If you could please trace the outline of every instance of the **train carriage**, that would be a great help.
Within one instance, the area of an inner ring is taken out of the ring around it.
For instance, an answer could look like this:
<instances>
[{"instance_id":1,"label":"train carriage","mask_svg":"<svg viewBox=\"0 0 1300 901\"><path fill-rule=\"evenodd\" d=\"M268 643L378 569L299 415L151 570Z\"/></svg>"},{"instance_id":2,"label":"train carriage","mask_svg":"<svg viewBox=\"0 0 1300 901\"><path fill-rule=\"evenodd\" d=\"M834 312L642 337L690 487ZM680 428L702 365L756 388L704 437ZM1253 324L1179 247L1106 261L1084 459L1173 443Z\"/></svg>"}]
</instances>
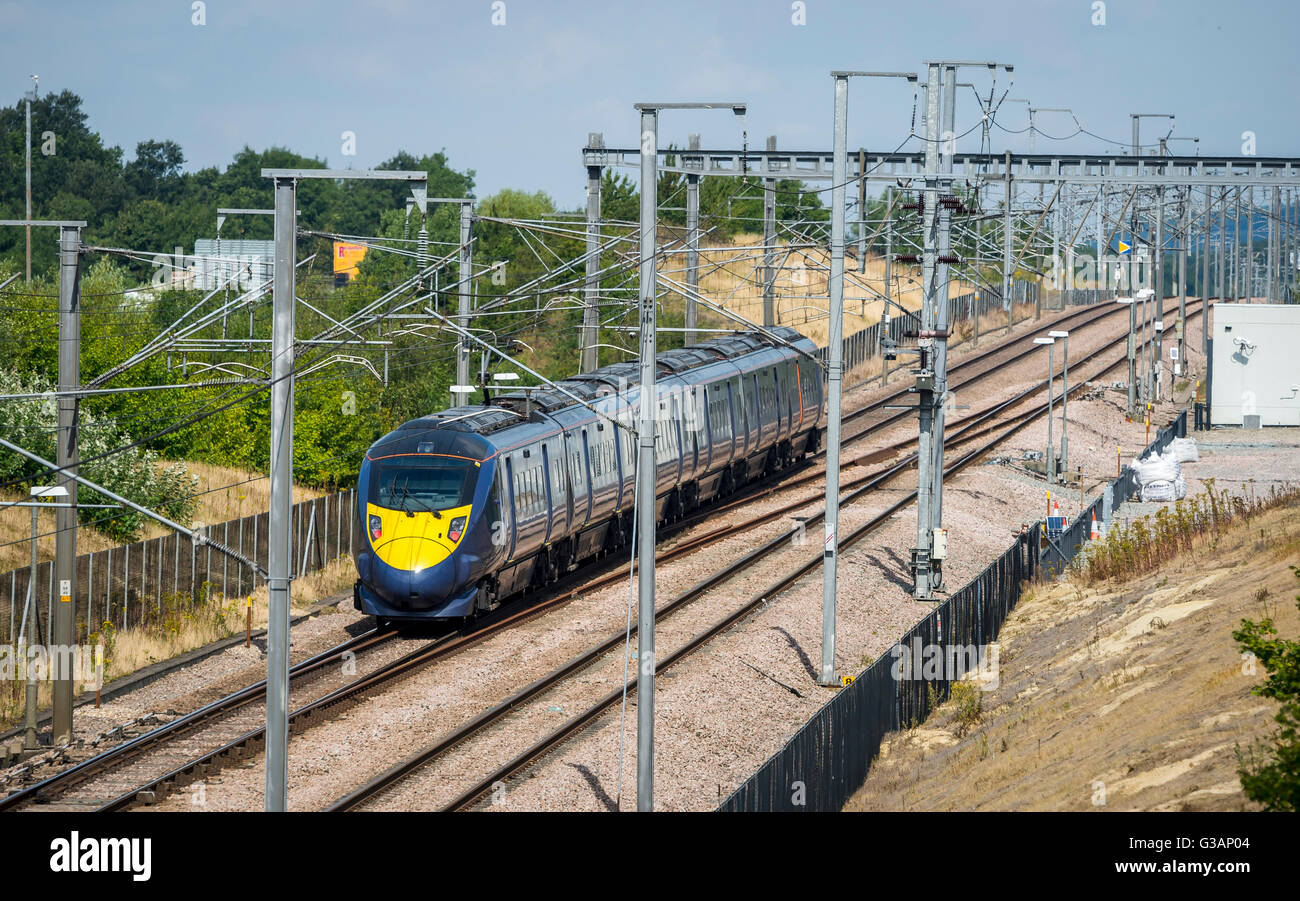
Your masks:
<instances>
[{"instance_id":1,"label":"train carriage","mask_svg":"<svg viewBox=\"0 0 1300 901\"><path fill-rule=\"evenodd\" d=\"M408 422L373 444L361 465L356 512L364 538L354 554L359 577L353 595L357 609L390 621L462 618L493 608L509 597L546 584L586 562L624 546L631 540L637 447L634 432L640 397L639 366L622 362L563 380L557 389L504 393L485 405L460 406ZM789 328L770 329L780 342L758 332L739 332L657 355L656 495L658 520L671 521L793 463L818 447L824 415L824 379L811 341Z\"/></svg>"}]
</instances>

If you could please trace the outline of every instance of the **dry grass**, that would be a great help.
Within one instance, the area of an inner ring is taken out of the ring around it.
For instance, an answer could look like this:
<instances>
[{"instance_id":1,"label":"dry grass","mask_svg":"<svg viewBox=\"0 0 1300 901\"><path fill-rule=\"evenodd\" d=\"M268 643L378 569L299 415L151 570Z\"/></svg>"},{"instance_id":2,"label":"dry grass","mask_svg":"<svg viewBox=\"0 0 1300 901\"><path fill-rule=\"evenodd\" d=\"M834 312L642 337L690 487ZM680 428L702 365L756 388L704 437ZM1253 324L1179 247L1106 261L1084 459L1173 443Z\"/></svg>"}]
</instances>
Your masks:
<instances>
[{"instance_id":1,"label":"dry grass","mask_svg":"<svg viewBox=\"0 0 1300 901\"><path fill-rule=\"evenodd\" d=\"M202 463L185 463L190 472L198 477L199 506L194 521L214 524L269 509L269 479L260 473ZM30 508L8 507L0 509L0 572L23 567L30 563ZM39 533L43 536L38 541L38 561L43 562L54 559L54 511L40 511L38 518ZM78 528L78 554L85 554L119 546L118 542L90 528ZM300 486L294 486L294 502L320 497L324 492ZM141 537L146 539L168 534L169 529L152 522ZM0 491L0 502L26 500L22 492Z\"/></svg>"},{"instance_id":2,"label":"dry grass","mask_svg":"<svg viewBox=\"0 0 1300 901\"><path fill-rule=\"evenodd\" d=\"M1250 693L1266 676L1261 666L1250 674L1231 635L1243 619L1272 615L1284 636L1300 631L1291 566L1300 554L1300 504L1293 502L1238 522L1211 541L1164 557L1159 572L1090 587L1081 580L1045 585L1026 595L1006 623L1000 641L1000 686L986 696L976 717L952 702L941 706L923 726L890 736L848 809L1007 810L1151 810L1256 809L1241 792L1236 751L1272 734L1277 703Z\"/></svg>"},{"instance_id":3,"label":"dry grass","mask_svg":"<svg viewBox=\"0 0 1300 901\"><path fill-rule=\"evenodd\" d=\"M251 605L253 630L265 628L268 619L267 593L264 587L245 597L226 597L215 595L198 604L191 604L188 597L165 597L162 616L150 609L151 621L123 630L115 630L110 625L92 639L92 644L102 643L105 647L104 682L108 683L160 661L167 660L222 639L243 633L246 627L247 611ZM348 590L357 576L351 558L341 556L322 569L294 581L292 591L292 614L306 613L314 604ZM23 717L25 701L22 683L16 683L0 699L0 727L16 725ZM38 690L38 706L49 708L51 684L43 681ZM78 693L94 685L77 683L74 690Z\"/></svg>"},{"instance_id":4,"label":"dry grass","mask_svg":"<svg viewBox=\"0 0 1300 901\"><path fill-rule=\"evenodd\" d=\"M777 323L793 327L823 347L828 343L828 253L818 250L778 251L775 285ZM762 322L762 260L752 251L736 249L761 244L761 235L736 235L730 247L717 246L700 249L700 291L713 302L751 321ZM846 260L843 334L847 336L878 322L885 304L873 292L884 292L884 259L869 256L865 273L860 273L855 260ZM893 285L889 294L895 302L911 311L921 307L921 267L894 263L891 270ZM951 297L974 290L970 284L959 280L950 285ZM673 278L684 277L674 272Z\"/></svg>"},{"instance_id":5,"label":"dry grass","mask_svg":"<svg viewBox=\"0 0 1300 901\"><path fill-rule=\"evenodd\" d=\"M1006 336L1006 318L1002 313L980 316L979 341L974 341L974 325L968 322L960 323L949 342L949 348L955 348L969 343L972 348L981 346L991 339L1000 340ZM844 388L880 381L884 362L880 357L872 357L862 364L844 373ZM901 357L889 363L889 384L894 384L900 377L899 372L907 372L914 363L915 357ZM1034 315L1034 304L1013 305L1012 316L1014 323L1020 323Z\"/></svg>"}]
</instances>

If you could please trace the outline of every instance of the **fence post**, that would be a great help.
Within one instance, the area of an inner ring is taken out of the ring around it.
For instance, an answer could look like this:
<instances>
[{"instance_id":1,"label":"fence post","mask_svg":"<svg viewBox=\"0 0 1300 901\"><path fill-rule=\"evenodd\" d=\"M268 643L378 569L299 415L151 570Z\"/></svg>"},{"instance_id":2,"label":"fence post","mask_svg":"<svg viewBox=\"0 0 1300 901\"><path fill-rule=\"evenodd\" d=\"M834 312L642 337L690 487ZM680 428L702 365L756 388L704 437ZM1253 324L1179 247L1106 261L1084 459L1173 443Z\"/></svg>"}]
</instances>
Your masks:
<instances>
[{"instance_id":1,"label":"fence post","mask_svg":"<svg viewBox=\"0 0 1300 901\"><path fill-rule=\"evenodd\" d=\"M251 558L255 564L258 563L259 535L260 530L259 526L260 518L260 514L255 513L253 516L253 535L251 553ZM251 575L251 587L252 591L256 591L257 587L257 573L255 568Z\"/></svg>"},{"instance_id":2,"label":"fence post","mask_svg":"<svg viewBox=\"0 0 1300 901\"><path fill-rule=\"evenodd\" d=\"M94 552L92 551L88 556L88 575L86 591L83 596L87 599L87 606L85 614L86 632L87 644L89 640L90 628L93 619L93 612L94 588L93 583L94 569L93 565L94 561Z\"/></svg>"},{"instance_id":3,"label":"fence post","mask_svg":"<svg viewBox=\"0 0 1300 901\"><path fill-rule=\"evenodd\" d=\"M129 603L129 581L130 573L129 569L130 559L130 545L125 545L125 562L123 580L122 613L122 628L124 632L127 628Z\"/></svg>"},{"instance_id":4,"label":"fence post","mask_svg":"<svg viewBox=\"0 0 1300 901\"><path fill-rule=\"evenodd\" d=\"M222 591L223 597L228 597L229 593L228 586L228 555L223 553L221 558L222 560ZM229 549L229 539L230 523L228 519L223 525L223 545Z\"/></svg>"}]
</instances>

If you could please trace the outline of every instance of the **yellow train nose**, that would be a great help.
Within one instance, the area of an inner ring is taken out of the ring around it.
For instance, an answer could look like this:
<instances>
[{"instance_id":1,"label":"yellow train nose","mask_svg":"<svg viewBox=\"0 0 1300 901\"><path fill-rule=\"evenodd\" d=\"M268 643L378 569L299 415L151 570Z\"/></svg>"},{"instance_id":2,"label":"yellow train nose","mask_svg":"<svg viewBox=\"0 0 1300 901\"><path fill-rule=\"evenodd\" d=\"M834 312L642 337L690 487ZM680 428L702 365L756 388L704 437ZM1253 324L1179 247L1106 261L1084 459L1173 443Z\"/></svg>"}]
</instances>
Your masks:
<instances>
[{"instance_id":1,"label":"yellow train nose","mask_svg":"<svg viewBox=\"0 0 1300 901\"><path fill-rule=\"evenodd\" d=\"M406 511L389 509L367 504L367 537L378 559L395 569L417 572L435 566L447 559L463 538L472 505L441 511L438 515L425 511L416 511L409 515ZM453 532L451 526L458 523L461 531Z\"/></svg>"},{"instance_id":2,"label":"yellow train nose","mask_svg":"<svg viewBox=\"0 0 1300 901\"><path fill-rule=\"evenodd\" d=\"M442 562L450 555L451 548L439 541L419 537L409 536L382 542L376 546L376 551L382 561L395 568L418 572Z\"/></svg>"}]
</instances>

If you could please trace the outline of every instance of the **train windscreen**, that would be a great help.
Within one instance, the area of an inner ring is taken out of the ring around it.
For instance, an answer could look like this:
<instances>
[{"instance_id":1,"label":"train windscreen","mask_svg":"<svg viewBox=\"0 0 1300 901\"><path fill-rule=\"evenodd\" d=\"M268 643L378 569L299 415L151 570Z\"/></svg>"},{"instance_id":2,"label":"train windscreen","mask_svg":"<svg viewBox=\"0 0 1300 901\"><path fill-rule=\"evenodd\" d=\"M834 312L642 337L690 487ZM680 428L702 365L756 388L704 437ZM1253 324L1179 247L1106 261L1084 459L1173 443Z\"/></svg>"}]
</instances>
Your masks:
<instances>
[{"instance_id":1,"label":"train windscreen","mask_svg":"<svg viewBox=\"0 0 1300 901\"><path fill-rule=\"evenodd\" d=\"M378 506L412 512L446 510L471 503L478 469L471 462L440 459L432 463L428 457L419 457L406 460L398 459L378 461L375 467L373 495Z\"/></svg>"}]
</instances>

